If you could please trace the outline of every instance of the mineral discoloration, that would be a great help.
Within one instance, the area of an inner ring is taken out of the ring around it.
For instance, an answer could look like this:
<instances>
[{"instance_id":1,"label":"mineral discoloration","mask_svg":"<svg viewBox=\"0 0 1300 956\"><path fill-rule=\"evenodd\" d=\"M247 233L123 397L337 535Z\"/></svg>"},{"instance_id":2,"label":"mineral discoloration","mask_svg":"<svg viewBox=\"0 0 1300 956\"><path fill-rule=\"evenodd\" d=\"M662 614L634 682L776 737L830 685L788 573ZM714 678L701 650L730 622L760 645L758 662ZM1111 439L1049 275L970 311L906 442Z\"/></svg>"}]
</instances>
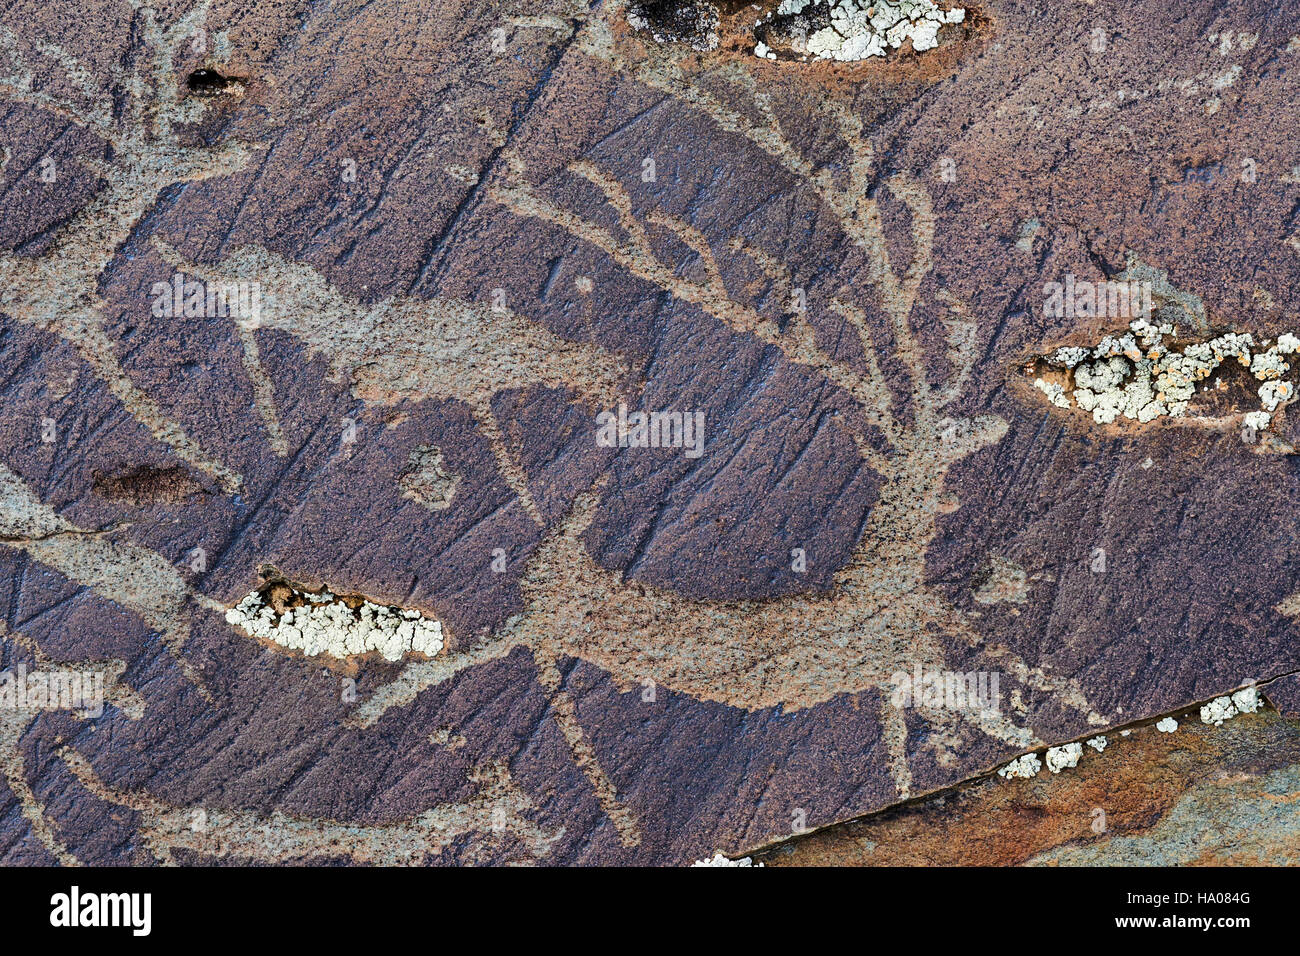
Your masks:
<instances>
[{"instance_id":1,"label":"mineral discoloration","mask_svg":"<svg viewBox=\"0 0 1300 956\"><path fill-rule=\"evenodd\" d=\"M1013 784L985 779L908 806L804 836L751 854L764 865L1178 865L1293 864L1300 859L1300 816L1295 799L1300 752L1300 724L1262 710L1219 727L1194 724L1172 736L1139 727L1103 754L1091 754L1067 773L1041 774Z\"/></svg>"}]
</instances>

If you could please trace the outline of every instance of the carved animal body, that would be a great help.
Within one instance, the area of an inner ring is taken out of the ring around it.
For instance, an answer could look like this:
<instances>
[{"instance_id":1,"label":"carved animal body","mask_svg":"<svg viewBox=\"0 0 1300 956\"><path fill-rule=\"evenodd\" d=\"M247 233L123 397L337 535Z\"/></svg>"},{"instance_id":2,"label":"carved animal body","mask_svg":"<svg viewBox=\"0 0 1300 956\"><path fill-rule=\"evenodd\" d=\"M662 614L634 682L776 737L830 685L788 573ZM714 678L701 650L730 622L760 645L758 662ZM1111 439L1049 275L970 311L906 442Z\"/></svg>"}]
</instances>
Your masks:
<instances>
[{"instance_id":1,"label":"carved animal body","mask_svg":"<svg viewBox=\"0 0 1300 956\"><path fill-rule=\"evenodd\" d=\"M831 303L861 344L861 357L850 361L822 350L807 316L782 327L732 296L705 237L690 224L655 212L638 221L625 188L587 161L569 168L604 192L625 236L580 218L543 197L516 156L486 194L521 217L547 221L606 251L616 263L745 335L755 336L824 375L853 401L868 427L849 429L862 457L884 482L859 546L828 593L744 602L696 601L629 581L593 561L580 544L597 496L580 495L570 515L548 533L522 578L525 610L481 642L415 665L356 708L354 726L366 726L426 688L519 647L530 648L571 752L628 846L640 841L638 830L591 751L555 665L562 654L593 662L625 685L650 680L687 695L743 708L808 708L839 694L886 689L892 672L945 663L940 634L969 643L1025 684L1053 691L1098 722L1076 687L1032 669L1004 649L985 645L955 610L924 584L925 550L935 534L936 514L955 507L942 488L951 464L1002 438L1007 424L989 415L953 421L942 412L958 397L975 360L974 339L951 338L953 374L942 390L929 386L926 358L910 326L922 281L930 271L935 222L925 188L901 176L883 184L912 212L913 251L906 270L891 265L876 202L869 196L872 156L851 116L831 109L831 119L850 149L847 184L838 184L791 148L768 106L759 124L723 107L701 89L641 76L750 140L810 186L868 257L865 285L877 292L896 357L913 386L906 418L880 372L875 335L862 311L842 302ZM538 383L571 388L587 402L609 408L625 393L621 362L594 346L565 341L514 315L489 315L473 303L395 299L365 305L342 294L312 270L251 246L215 266L186 263L160 243L163 257L205 278L264 281L263 327L292 334L350 378L355 394L368 401L443 395L468 402L486 431L502 474L540 524L525 481L490 413L490 398L500 389ZM215 150L179 148L170 127L188 114L173 92L161 94L151 124L142 105L130 134L116 132L104 112L83 111L82 119L121 148L107 188L59 233L50 252L36 260L0 256L1 311L71 341L126 407L189 464L235 489L241 478L204 452L124 374L105 333L95 285L117 249L166 186L242 169L249 152L235 143ZM257 353L256 329L239 331L270 443L278 455L289 453ZM880 715L898 793L907 795L911 782L903 717L882 693ZM206 4L166 32L148 22L159 88L170 79L173 47L202 21ZM1025 747L1034 734L995 714L942 714L920 710L937 724L963 719L1003 741ZM689 280L659 255L646 229L664 230L699 255L706 278ZM597 22L581 45L590 55L616 63ZM780 284L790 279L763 251L735 245ZM193 596L180 586L166 616L183 617ZM7 91L35 103L29 75ZM18 543L41 560L35 541Z\"/></svg>"}]
</instances>

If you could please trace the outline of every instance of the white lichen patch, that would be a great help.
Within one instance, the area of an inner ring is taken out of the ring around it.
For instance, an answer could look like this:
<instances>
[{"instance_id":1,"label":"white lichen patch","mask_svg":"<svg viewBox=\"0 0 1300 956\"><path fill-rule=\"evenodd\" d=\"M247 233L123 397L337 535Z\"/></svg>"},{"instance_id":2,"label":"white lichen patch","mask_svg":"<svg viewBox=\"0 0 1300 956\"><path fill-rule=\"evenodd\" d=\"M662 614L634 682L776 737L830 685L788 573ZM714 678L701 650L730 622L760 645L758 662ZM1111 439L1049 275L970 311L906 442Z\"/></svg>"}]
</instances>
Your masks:
<instances>
[{"instance_id":1,"label":"white lichen patch","mask_svg":"<svg viewBox=\"0 0 1300 956\"><path fill-rule=\"evenodd\" d=\"M998 775L1008 779L1018 778L1027 779L1036 776L1043 766L1042 762L1036 754L1028 753L1012 761L998 771Z\"/></svg>"},{"instance_id":2,"label":"white lichen patch","mask_svg":"<svg viewBox=\"0 0 1300 956\"><path fill-rule=\"evenodd\" d=\"M885 55L910 40L914 51L918 53L937 47L939 31L944 25L962 23L967 15L964 8L942 9L932 0L784 0L774 12L754 25L758 28L768 27L767 35L756 44L755 55L772 59L776 58L768 44L778 38L796 55L806 58L852 62Z\"/></svg>"},{"instance_id":3,"label":"white lichen patch","mask_svg":"<svg viewBox=\"0 0 1300 956\"><path fill-rule=\"evenodd\" d=\"M1157 731L1165 733L1172 733L1176 731L1178 727L1178 723L1173 717L1165 717L1156 724Z\"/></svg>"},{"instance_id":4,"label":"white lichen patch","mask_svg":"<svg viewBox=\"0 0 1300 956\"><path fill-rule=\"evenodd\" d=\"M1059 348L1041 360L1058 380L1038 376L1033 384L1055 407L1076 407L1091 414L1096 424L1107 424L1123 419L1145 423L1164 417L1176 418L1186 415L1193 396L1211 386L1206 380L1225 363L1234 360L1259 382L1260 409L1243 414L1242 423L1261 432L1272 422L1272 413L1295 397L1295 385L1282 379L1293 367L1284 357L1300 351L1300 338L1289 333L1281 335L1272 346L1267 339L1258 342L1248 333L1229 332L1206 341L1175 348L1175 327L1169 323L1154 324L1140 317L1132 322L1126 332L1104 336L1095 347L1068 346Z\"/></svg>"},{"instance_id":5,"label":"white lichen patch","mask_svg":"<svg viewBox=\"0 0 1300 956\"><path fill-rule=\"evenodd\" d=\"M1234 705L1239 713L1255 713L1263 703L1256 688L1248 687L1232 694L1232 700Z\"/></svg>"},{"instance_id":6,"label":"white lichen patch","mask_svg":"<svg viewBox=\"0 0 1300 956\"><path fill-rule=\"evenodd\" d=\"M1202 722L1208 725L1221 726L1224 722L1244 713L1256 713L1261 703L1257 690L1253 687L1248 687L1229 696L1222 696L1201 707L1200 714Z\"/></svg>"},{"instance_id":7,"label":"white lichen patch","mask_svg":"<svg viewBox=\"0 0 1300 956\"><path fill-rule=\"evenodd\" d=\"M698 860L691 864L692 867L764 867L763 863L755 864L750 856L731 860L719 851L711 858Z\"/></svg>"},{"instance_id":8,"label":"white lichen patch","mask_svg":"<svg viewBox=\"0 0 1300 956\"><path fill-rule=\"evenodd\" d=\"M1069 743L1058 747L1049 748L1046 755L1046 765L1053 774L1059 773L1063 769L1072 768L1076 766L1083 752L1082 743Z\"/></svg>"},{"instance_id":9,"label":"white lichen patch","mask_svg":"<svg viewBox=\"0 0 1300 956\"><path fill-rule=\"evenodd\" d=\"M1100 754L1106 747L1108 742L1106 736L1101 735L1086 740L1086 744Z\"/></svg>"},{"instance_id":10,"label":"white lichen patch","mask_svg":"<svg viewBox=\"0 0 1300 956\"><path fill-rule=\"evenodd\" d=\"M1217 726L1221 725L1224 721L1237 715L1237 711L1229 696L1222 696L1201 707L1200 714L1203 723Z\"/></svg>"},{"instance_id":11,"label":"white lichen patch","mask_svg":"<svg viewBox=\"0 0 1300 956\"><path fill-rule=\"evenodd\" d=\"M1064 388L1059 384L1047 381L1038 377L1034 382L1034 386L1046 395L1049 401L1054 405L1061 408L1072 408L1072 403Z\"/></svg>"},{"instance_id":12,"label":"white lichen patch","mask_svg":"<svg viewBox=\"0 0 1300 956\"><path fill-rule=\"evenodd\" d=\"M415 610L384 606L365 600L346 601L327 591L316 593L296 591L282 586L291 593L287 600L269 601L266 592L254 591L226 613L226 621L256 637L302 653L310 657L321 655L342 659L376 653L391 661L399 661L409 654L436 655L443 647L442 623L425 617Z\"/></svg>"}]
</instances>

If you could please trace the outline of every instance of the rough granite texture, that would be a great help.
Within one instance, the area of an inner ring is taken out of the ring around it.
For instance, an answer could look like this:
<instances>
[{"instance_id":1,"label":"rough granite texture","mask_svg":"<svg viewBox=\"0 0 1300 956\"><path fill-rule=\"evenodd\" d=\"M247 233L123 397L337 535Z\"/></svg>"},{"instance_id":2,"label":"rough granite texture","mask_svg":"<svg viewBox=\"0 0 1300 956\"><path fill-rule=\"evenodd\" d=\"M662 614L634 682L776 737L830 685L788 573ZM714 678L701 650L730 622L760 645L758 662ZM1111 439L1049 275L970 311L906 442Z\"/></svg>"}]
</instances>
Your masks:
<instances>
[{"instance_id":1,"label":"rough granite texture","mask_svg":"<svg viewBox=\"0 0 1300 956\"><path fill-rule=\"evenodd\" d=\"M107 699L99 718L38 706L0 711L0 862L683 863L870 813L988 772L1032 747L1078 739L1298 670L1295 422L1280 410L1264 443L1221 424L1101 424L1046 400L1024 368L1035 357L1115 329L1104 321L1044 316L1042 286L1070 273L1096 282L1139 268L1184 330L1278 335L1297 326L1300 3L1042 3L991 0L939 35L939 46L844 66L753 57L753 9L722 9L717 48L701 52L635 32L621 2L211 2L0 1L0 667L95 669ZM259 642L225 621L225 611L265 581L405 607L442 622L445 648L428 661L320 660ZM999 673L1004 707L996 717L890 705L890 674L918 667ZM600 446L593 419L619 406L705 413L705 452ZM256 321L159 308L156 287L179 273L210 283L258 283ZM1228 744L1261 716L1194 733L1211 762L1255 759ZM1164 765L1116 746L1148 793ZM1262 776L1240 784L1250 806L1289 785ZM1073 819L1025 852L1084 853L1061 842Z\"/></svg>"}]
</instances>

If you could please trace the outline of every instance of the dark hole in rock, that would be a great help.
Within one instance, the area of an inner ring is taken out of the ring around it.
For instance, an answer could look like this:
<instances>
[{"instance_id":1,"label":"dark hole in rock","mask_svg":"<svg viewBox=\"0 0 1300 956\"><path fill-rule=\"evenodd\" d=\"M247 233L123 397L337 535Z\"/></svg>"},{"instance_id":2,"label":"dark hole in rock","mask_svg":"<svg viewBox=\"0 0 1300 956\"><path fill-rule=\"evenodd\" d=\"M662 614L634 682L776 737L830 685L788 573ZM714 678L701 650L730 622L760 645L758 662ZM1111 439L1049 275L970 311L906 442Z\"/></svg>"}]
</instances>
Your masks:
<instances>
[{"instance_id":1,"label":"dark hole in rock","mask_svg":"<svg viewBox=\"0 0 1300 956\"><path fill-rule=\"evenodd\" d=\"M789 57L805 55L808 37L831 24L830 10L833 4L817 2L796 13L784 15L774 14L757 25L754 31L755 38L779 54Z\"/></svg>"},{"instance_id":2,"label":"dark hole in rock","mask_svg":"<svg viewBox=\"0 0 1300 956\"><path fill-rule=\"evenodd\" d=\"M640 0L628 7L627 20L637 31L648 31L658 43L687 43L694 49L704 51L716 49L718 42L719 11L715 5L705 0Z\"/></svg>"},{"instance_id":3,"label":"dark hole in rock","mask_svg":"<svg viewBox=\"0 0 1300 956\"><path fill-rule=\"evenodd\" d=\"M158 503L176 503L204 490L201 484L180 467L159 468L147 466L142 466L122 473L111 475L96 471L93 475L93 484L96 492L109 500L136 506L143 506Z\"/></svg>"},{"instance_id":4,"label":"dark hole in rock","mask_svg":"<svg viewBox=\"0 0 1300 956\"><path fill-rule=\"evenodd\" d=\"M215 70L205 69L199 69L189 74L186 81L189 91L193 94L203 96L213 96L241 87L243 82L237 78L224 76Z\"/></svg>"}]
</instances>

